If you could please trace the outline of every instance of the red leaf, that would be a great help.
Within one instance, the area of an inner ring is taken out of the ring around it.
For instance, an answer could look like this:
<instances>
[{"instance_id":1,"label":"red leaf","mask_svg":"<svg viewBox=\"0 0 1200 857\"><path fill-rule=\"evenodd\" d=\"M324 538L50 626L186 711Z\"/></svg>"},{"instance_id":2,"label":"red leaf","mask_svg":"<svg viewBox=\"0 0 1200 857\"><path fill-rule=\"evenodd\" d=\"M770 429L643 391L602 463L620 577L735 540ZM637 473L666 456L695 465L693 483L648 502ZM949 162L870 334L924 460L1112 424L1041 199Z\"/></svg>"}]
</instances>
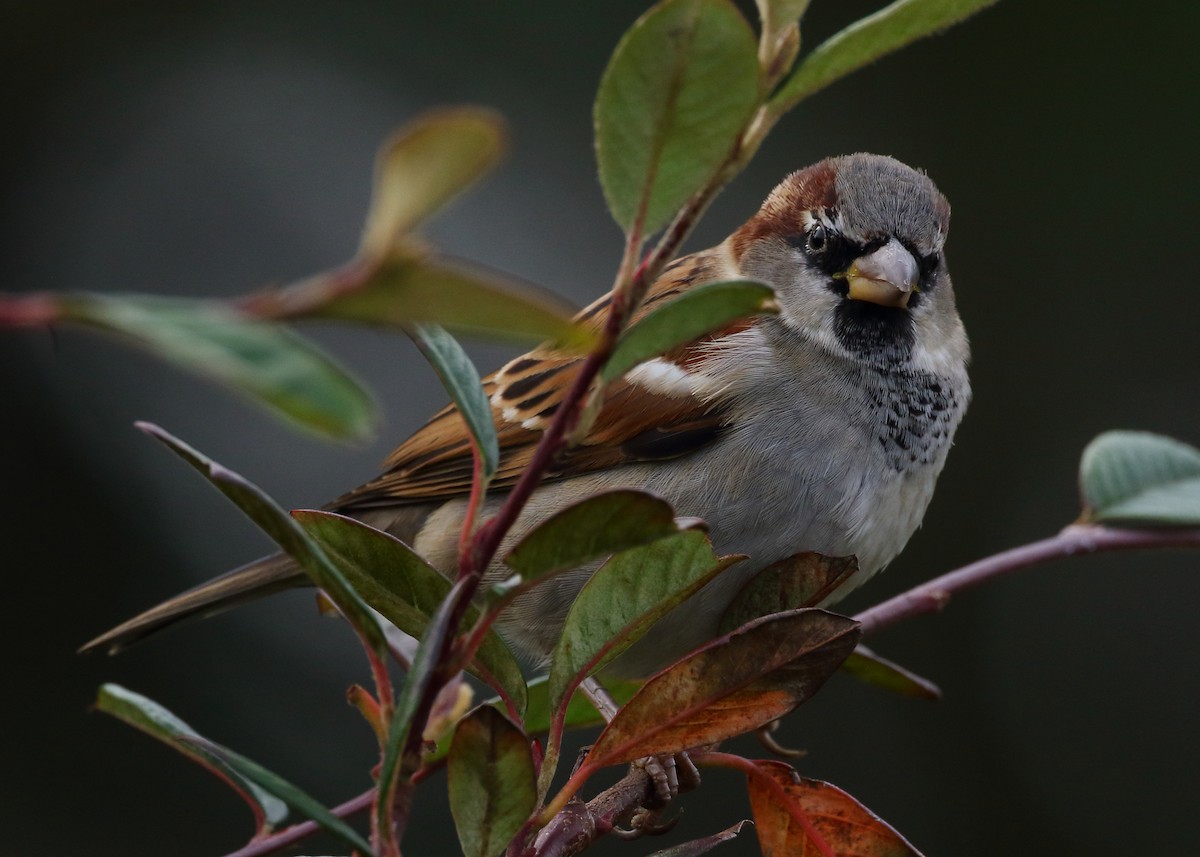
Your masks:
<instances>
[{"instance_id":1,"label":"red leaf","mask_svg":"<svg viewBox=\"0 0 1200 857\"><path fill-rule=\"evenodd\" d=\"M754 762L761 775L748 776L748 791L763 857L815 857L829 853L838 857L921 857L920 853L895 830L844 791L826 782L799 777L789 765L769 760ZM808 819L810 832L795 816L768 781L782 788ZM812 838L810 831L815 832L828 848L823 850Z\"/></svg>"},{"instance_id":2,"label":"red leaf","mask_svg":"<svg viewBox=\"0 0 1200 857\"><path fill-rule=\"evenodd\" d=\"M781 717L812 696L852 651L860 636L857 622L822 610L808 609L772 614L710 643L650 679L620 711L600 736L585 761L586 765L605 766L648 756L666 754L720 741L752 730Z\"/></svg>"}]
</instances>

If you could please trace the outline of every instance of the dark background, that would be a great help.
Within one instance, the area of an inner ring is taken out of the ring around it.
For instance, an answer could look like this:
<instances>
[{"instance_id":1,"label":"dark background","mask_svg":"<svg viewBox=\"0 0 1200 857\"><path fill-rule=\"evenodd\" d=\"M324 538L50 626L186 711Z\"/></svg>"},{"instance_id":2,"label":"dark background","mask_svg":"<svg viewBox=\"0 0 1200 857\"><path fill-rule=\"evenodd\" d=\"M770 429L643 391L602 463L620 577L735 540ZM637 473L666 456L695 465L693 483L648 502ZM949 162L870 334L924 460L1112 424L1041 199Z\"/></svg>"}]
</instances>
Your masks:
<instances>
[{"instance_id":1,"label":"dark background","mask_svg":"<svg viewBox=\"0 0 1200 857\"><path fill-rule=\"evenodd\" d=\"M459 2L27 2L8 9L2 34L4 115L0 288L126 290L192 295L235 294L333 265L352 255L366 204L373 152L389 131L427 106L469 102L495 106L511 120L514 151L497 173L428 229L439 246L541 283L583 303L609 286L621 239L604 210L591 155L591 98L609 52L644 2ZM137 732L87 709L100 682L115 681L157 699L212 738L242 750L333 804L367 788L373 739L343 699L345 685L368 677L346 628L313 617L310 595L287 596L180 630L115 659L75 656L79 643L165 596L266 551L265 539L181 463L130 427L135 418L158 422L295 507L315 505L372 474L377 462L445 397L403 336L323 327L312 332L379 393L386 414L378 442L355 450L300 436L240 399L107 339L73 329L0 333L0 567L4 578L0 852L25 855L214 855L236 848L251 830L244 809L215 780ZM949 258L973 346L974 401L923 529L895 565L845 605L857 610L960 564L1052 533L1078 514L1074 469L1084 443L1105 428L1145 428L1200 443L1196 381L1200 295L1196 278L1197 3L1059 3L1007 0L966 25L890 58L812 98L778 127L751 169L719 199L691 245L713 244L750 214L783 174L829 154L870 149L927 169L955 206ZM940 683L946 696L938 705L893 697L842 677L786 723L783 741L809 749L801 770L847 788L931 855L1194 853L1200 653L1194 643L1198 553L1112 555L1052 564L960 597L941 617L920 619L873 640L874 647ZM738 780L716 776L685 801L678 837L705 835L747 814ZM438 780L420 795L410 854L454 854ZM817 1L810 14L809 45L880 3ZM485 370L508 353L491 345L473 350ZM756 853L751 834L716 853ZM647 840L618 850L645 855L664 843ZM341 845L312 843L300 853L345 853Z\"/></svg>"}]
</instances>

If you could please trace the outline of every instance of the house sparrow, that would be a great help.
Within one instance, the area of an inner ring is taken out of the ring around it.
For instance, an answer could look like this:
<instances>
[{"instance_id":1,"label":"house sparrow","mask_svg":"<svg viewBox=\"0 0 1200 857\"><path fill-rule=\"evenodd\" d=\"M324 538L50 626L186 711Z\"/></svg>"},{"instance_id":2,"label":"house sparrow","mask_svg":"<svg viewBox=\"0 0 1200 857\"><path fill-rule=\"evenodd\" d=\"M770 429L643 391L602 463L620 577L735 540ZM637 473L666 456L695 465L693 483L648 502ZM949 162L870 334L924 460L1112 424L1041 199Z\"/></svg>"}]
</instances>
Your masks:
<instances>
[{"instance_id":1,"label":"house sparrow","mask_svg":"<svg viewBox=\"0 0 1200 857\"><path fill-rule=\"evenodd\" d=\"M681 514L706 520L716 552L749 555L663 619L620 663L622 672L645 675L712 637L726 605L749 578L771 563L805 550L858 558L859 570L829 600L838 599L893 560L920 524L969 398L968 347L942 252L951 209L929 178L889 157L857 154L825 160L786 177L752 218L718 246L675 260L652 287L637 315L706 282L739 278L763 280L776 288L780 314L748 318L638 366L608 388L597 419L581 443L563 454L532 498L499 553L555 512L600 490L635 488L662 496ZM327 505L402 539L445 573L452 574L473 470L468 431L452 405L440 412L388 457L383 474ZM512 361L484 380L499 434L501 462L483 513L491 514L520 475L569 386L582 358L541 347ZM150 610L87 644L114 651L182 618L201 615L306 580L287 557L276 555L229 573ZM557 577L515 599L497 625L514 649L536 664L548 659L574 598L596 564ZM600 327L609 303L606 296L579 313L581 322ZM498 562L488 575L505 575Z\"/></svg>"}]
</instances>

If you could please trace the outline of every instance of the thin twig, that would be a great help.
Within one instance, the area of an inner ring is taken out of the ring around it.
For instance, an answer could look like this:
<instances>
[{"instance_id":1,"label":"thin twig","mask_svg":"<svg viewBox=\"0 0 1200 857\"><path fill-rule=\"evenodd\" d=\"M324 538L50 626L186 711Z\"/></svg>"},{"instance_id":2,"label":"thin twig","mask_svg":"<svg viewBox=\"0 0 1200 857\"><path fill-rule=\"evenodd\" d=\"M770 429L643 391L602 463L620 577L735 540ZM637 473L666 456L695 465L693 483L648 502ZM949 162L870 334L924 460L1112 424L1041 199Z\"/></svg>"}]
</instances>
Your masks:
<instances>
[{"instance_id":1,"label":"thin twig","mask_svg":"<svg viewBox=\"0 0 1200 857\"><path fill-rule=\"evenodd\" d=\"M225 857L260 857L274 853L318 832L321 828L312 820L293 825L261 839L253 840L241 849L230 853ZM332 814L340 818L345 818L369 808L374 798L375 789L373 788L332 809Z\"/></svg>"},{"instance_id":2,"label":"thin twig","mask_svg":"<svg viewBox=\"0 0 1200 857\"><path fill-rule=\"evenodd\" d=\"M864 637L907 619L940 610L953 594L975 587L994 578L1047 561L1079 555L1111 551L1160 548L1200 548L1200 529L1123 529L1091 524L1073 524L1052 537L1015 548L977 561L950 572L866 610L854 617L861 624Z\"/></svg>"}]
</instances>

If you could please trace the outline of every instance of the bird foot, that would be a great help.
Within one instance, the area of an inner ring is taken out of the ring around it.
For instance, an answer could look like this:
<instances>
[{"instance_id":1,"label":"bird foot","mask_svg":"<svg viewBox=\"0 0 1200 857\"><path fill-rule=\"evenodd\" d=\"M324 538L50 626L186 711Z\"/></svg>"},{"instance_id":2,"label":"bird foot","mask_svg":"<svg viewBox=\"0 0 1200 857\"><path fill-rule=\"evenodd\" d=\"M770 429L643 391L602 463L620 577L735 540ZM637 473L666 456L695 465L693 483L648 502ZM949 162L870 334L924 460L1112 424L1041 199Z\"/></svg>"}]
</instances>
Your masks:
<instances>
[{"instance_id":1,"label":"bird foot","mask_svg":"<svg viewBox=\"0 0 1200 857\"><path fill-rule=\"evenodd\" d=\"M643 769L650 778L659 805L667 804L681 793L695 789L700 784L700 773L686 752L681 752L677 754L658 757L649 757L635 761L632 766Z\"/></svg>"}]
</instances>

